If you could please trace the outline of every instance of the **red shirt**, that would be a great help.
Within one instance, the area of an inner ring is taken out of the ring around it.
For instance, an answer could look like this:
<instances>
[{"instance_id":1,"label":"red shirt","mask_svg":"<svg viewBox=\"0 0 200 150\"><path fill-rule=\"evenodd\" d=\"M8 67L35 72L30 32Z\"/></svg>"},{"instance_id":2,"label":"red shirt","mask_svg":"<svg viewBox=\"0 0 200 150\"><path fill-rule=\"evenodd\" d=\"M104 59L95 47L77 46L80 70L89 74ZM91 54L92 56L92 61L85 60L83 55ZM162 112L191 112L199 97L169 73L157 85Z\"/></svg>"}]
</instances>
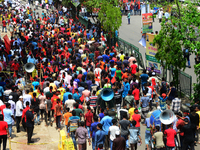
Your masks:
<instances>
[{"instance_id":1,"label":"red shirt","mask_svg":"<svg viewBox=\"0 0 200 150\"><path fill-rule=\"evenodd\" d=\"M139 100L139 96L140 92L139 89L134 89L132 93L133 96L134 94L134 98L135 100Z\"/></svg>"},{"instance_id":2,"label":"red shirt","mask_svg":"<svg viewBox=\"0 0 200 150\"><path fill-rule=\"evenodd\" d=\"M177 129L180 129L181 131L181 129L185 124L183 120L182 119L178 119L178 120L176 124ZM178 133L182 136L184 136L184 132L182 132Z\"/></svg>"},{"instance_id":3,"label":"red shirt","mask_svg":"<svg viewBox=\"0 0 200 150\"><path fill-rule=\"evenodd\" d=\"M3 109L7 108L6 107L5 103L4 105L1 105L0 108L0 114L1 114L5 115L3 113Z\"/></svg>"},{"instance_id":4,"label":"red shirt","mask_svg":"<svg viewBox=\"0 0 200 150\"><path fill-rule=\"evenodd\" d=\"M15 64L14 62L11 67L14 68L15 71L19 70L20 65L17 63Z\"/></svg>"},{"instance_id":5,"label":"red shirt","mask_svg":"<svg viewBox=\"0 0 200 150\"><path fill-rule=\"evenodd\" d=\"M131 67L132 71L130 72L133 74L137 73L136 72L137 65L136 64L132 64Z\"/></svg>"},{"instance_id":6,"label":"red shirt","mask_svg":"<svg viewBox=\"0 0 200 150\"><path fill-rule=\"evenodd\" d=\"M141 117L139 114L134 114L133 116L132 114L132 119L136 121L136 123L135 127L140 127L140 123Z\"/></svg>"},{"instance_id":7,"label":"red shirt","mask_svg":"<svg viewBox=\"0 0 200 150\"><path fill-rule=\"evenodd\" d=\"M80 103L78 107L78 108L82 110L83 110L83 107Z\"/></svg>"},{"instance_id":8,"label":"red shirt","mask_svg":"<svg viewBox=\"0 0 200 150\"><path fill-rule=\"evenodd\" d=\"M0 136L3 135L7 135L7 131L5 130L9 127L8 126L7 122L3 121L0 121Z\"/></svg>"},{"instance_id":9,"label":"red shirt","mask_svg":"<svg viewBox=\"0 0 200 150\"><path fill-rule=\"evenodd\" d=\"M57 103L57 99L59 99L59 97L55 95L53 95L51 99L52 105L52 106L51 110L54 110L55 106Z\"/></svg>"},{"instance_id":10,"label":"red shirt","mask_svg":"<svg viewBox=\"0 0 200 150\"><path fill-rule=\"evenodd\" d=\"M174 139L176 134L176 131L175 130L170 128L170 129L165 130L164 133L165 134L167 135L167 141L166 145L169 147L175 147L175 143Z\"/></svg>"},{"instance_id":11,"label":"red shirt","mask_svg":"<svg viewBox=\"0 0 200 150\"><path fill-rule=\"evenodd\" d=\"M26 122L26 115L25 115L28 109L29 111L30 107L28 106L26 106L25 110L24 108L22 114L22 118L24 118L24 122Z\"/></svg>"},{"instance_id":12,"label":"red shirt","mask_svg":"<svg viewBox=\"0 0 200 150\"><path fill-rule=\"evenodd\" d=\"M3 27L6 27L6 21L4 20L2 21Z\"/></svg>"},{"instance_id":13,"label":"red shirt","mask_svg":"<svg viewBox=\"0 0 200 150\"><path fill-rule=\"evenodd\" d=\"M93 114L94 113L88 112L85 114L86 126L91 126L92 122Z\"/></svg>"}]
</instances>

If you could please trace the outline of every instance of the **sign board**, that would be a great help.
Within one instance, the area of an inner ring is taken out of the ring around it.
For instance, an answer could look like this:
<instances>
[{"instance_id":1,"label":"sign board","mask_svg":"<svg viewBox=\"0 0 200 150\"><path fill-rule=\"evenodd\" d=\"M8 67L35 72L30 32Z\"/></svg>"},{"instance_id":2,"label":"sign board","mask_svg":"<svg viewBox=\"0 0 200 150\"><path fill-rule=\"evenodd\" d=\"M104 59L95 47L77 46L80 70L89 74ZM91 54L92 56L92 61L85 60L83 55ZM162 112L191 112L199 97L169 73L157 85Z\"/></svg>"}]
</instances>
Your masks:
<instances>
[{"instance_id":1,"label":"sign board","mask_svg":"<svg viewBox=\"0 0 200 150\"><path fill-rule=\"evenodd\" d=\"M146 36L146 62L147 70L149 70L150 71L152 66L153 68L154 66L154 71L159 74L161 74L162 66L161 68L160 61L155 58L155 56L157 52L157 45L150 44L152 43L154 38L154 34L151 34L147 33Z\"/></svg>"},{"instance_id":2,"label":"sign board","mask_svg":"<svg viewBox=\"0 0 200 150\"><path fill-rule=\"evenodd\" d=\"M142 33L149 33L153 32L153 18L151 17L153 17L152 13L144 13L146 14L142 14Z\"/></svg>"}]
</instances>

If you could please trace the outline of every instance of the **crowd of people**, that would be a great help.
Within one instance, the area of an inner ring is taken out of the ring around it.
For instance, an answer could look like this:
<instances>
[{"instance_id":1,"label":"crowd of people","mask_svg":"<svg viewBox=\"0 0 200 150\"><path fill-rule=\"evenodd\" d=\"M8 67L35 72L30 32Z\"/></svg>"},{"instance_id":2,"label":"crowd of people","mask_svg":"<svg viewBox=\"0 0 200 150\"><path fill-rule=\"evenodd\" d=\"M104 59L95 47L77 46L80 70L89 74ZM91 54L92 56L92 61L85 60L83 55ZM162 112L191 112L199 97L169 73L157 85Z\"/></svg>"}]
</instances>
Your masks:
<instances>
[{"instance_id":1,"label":"crowd of people","mask_svg":"<svg viewBox=\"0 0 200 150\"><path fill-rule=\"evenodd\" d=\"M58 131L63 128L62 124L65 123L67 136L72 138L75 149L83 150L87 150L87 142L92 145L93 150L101 149L122 150L130 149L136 150L138 145L142 144L142 139L145 138L145 143L147 150L151 148L151 142L154 141L155 148L159 150L166 148L172 150L178 146L174 139L179 140L181 149L185 150L189 148L193 150L198 141L195 137L198 135L200 110L197 99L189 111L183 112L183 117L180 110L181 106L181 101L178 97L178 93L172 83L168 84L164 78L159 82L153 67L148 73L145 69L141 72L133 55L124 54L123 51L117 52L117 47L108 47L106 44L105 32L94 25L85 26L78 21L71 18L71 11L66 7L60 5L57 9L53 7L53 3L49 4L54 8L47 11L43 9L41 14L36 10L31 0L27 6L19 2L13 7L9 1L5 1L1 10L1 19L3 26L3 33L9 31L11 36L9 41L1 38L0 65L2 70L0 80L0 145L3 140L3 150L5 150L8 137L13 138L12 131L13 126L16 125L17 133L24 131L27 132L27 144L35 142L31 140L33 133L34 125L42 126L44 121L46 127L55 125ZM167 126L160 124L150 125L150 117L154 109L160 109L164 111L168 109L172 110L176 114L174 122ZM110 101L106 102L101 96L101 91L109 89L115 94ZM142 137L140 129L141 124L146 126L145 137ZM35 70L30 72L34 65ZM48 1L43 2L48 6ZM29 63L29 68L25 65Z\"/></svg>"}]
</instances>

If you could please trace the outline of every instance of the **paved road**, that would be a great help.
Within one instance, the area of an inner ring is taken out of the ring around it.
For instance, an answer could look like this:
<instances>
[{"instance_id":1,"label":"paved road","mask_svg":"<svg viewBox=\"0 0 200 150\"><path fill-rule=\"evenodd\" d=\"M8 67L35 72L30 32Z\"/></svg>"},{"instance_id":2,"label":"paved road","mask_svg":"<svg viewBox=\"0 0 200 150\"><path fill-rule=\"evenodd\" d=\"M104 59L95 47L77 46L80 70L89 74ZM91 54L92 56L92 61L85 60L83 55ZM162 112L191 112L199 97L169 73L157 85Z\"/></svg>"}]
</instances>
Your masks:
<instances>
[{"instance_id":1,"label":"paved road","mask_svg":"<svg viewBox=\"0 0 200 150\"><path fill-rule=\"evenodd\" d=\"M41 143L56 142L44 145L27 145L12 143L12 150L21 150L25 149L34 150L56 150L57 148L59 138L59 134L57 130L55 128L55 124L51 127L45 127L43 122L40 126L35 126L33 137L34 141L36 141L36 143ZM139 45L138 41L140 40L141 36L141 20L140 16L131 16L131 25L127 25L127 22L126 17L122 17L123 21L122 26L121 26L119 31L120 33L120 37L129 42L139 47L144 59L144 55L146 50L141 46ZM25 143L27 140L26 133L24 132L16 133L15 131L14 135L15 135L13 139L11 140ZM145 148L145 126L141 125L141 129L142 145L137 148L140 150L144 150ZM156 22L154 26L154 31L157 30L155 29L160 30L160 25ZM38 11L41 15L42 10L40 7ZM91 146L88 146L87 150L92 150ZM199 145L196 149L200 149ZM65 128L63 125L63 129L65 130ZM9 146L8 142L6 146ZM23 3L25 3L24 0Z\"/></svg>"},{"instance_id":2,"label":"paved road","mask_svg":"<svg viewBox=\"0 0 200 150\"><path fill-rule=\"evenodd\" d=\"M138 47L140 52L142 55L145 64L145 57L146 49L139 44L138 42L141 38L141 16L137 15L135 16L131 16L131 21L130 25L128 25L128 21L124 15L122 18L122 25L119 29L119 37L132 44ZM190 57L191 64L191 68L186 68L185 71L188 74L192 76L192 82L195 83L196 83L196 75L194 73L194 63L195 65L194 57L196 56L192 55ZM155 19L155 22L153 24L153 30L155 34L155 31L160 31L161 27L159 21L158 23L158 19Z\"/></svg>"}]
</instances>

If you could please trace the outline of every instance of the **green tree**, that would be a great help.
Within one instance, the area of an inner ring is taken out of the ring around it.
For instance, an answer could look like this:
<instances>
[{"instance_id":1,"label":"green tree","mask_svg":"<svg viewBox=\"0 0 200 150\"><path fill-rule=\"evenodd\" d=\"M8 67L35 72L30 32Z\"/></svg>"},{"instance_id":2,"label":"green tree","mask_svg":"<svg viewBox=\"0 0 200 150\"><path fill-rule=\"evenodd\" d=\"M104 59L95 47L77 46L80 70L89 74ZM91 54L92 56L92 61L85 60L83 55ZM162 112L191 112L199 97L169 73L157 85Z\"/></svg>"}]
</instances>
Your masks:
<instances>
[{"instance_id":1,"label":"green tree","mask_svg":"<svg viewBox=\"0 0 200 150\"><path fill-rule=\"evenodd\" d=\"M175 6L172 7L172 14L174 14L170 17L169 21L163 20L161 24L161 30L157 36L155 36L153 43L158 45L158 51L156 55L156 59L161 60L161 62L165 68L173 67L173 80L176 86L178 85L178 74L179 70L184 70L186 67L186 59L184 58L184 54L183 49L188 48L190 53L194 53L196 48L198 51L200 47L200 44L198 40L197 40L199 36L199 31L198 29L200 25L200 13L197 9L197 2L192 3L190 2L189 1L187 5L183 5L178 1L180 0L175 0Z\"/></svg>"}]
</instances>

